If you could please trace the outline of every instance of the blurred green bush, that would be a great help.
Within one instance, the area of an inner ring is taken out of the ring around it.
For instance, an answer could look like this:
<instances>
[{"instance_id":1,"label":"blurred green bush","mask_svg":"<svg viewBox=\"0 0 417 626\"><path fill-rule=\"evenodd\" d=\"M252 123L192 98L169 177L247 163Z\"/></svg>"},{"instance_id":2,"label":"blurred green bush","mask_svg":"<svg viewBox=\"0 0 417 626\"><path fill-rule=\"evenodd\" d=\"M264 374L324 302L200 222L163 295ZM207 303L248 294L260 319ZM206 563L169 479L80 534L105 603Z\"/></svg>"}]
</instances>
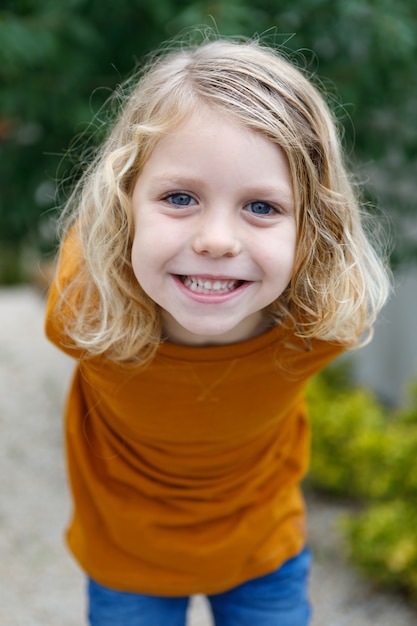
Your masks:
<instances>
[{"instance_id":1,"label":"blurred green bush","mask_svg":"<svg viewBox=\"0 0 417 626\"><path fill-rule=\"evenodd\" d=\"M407 407L391 410L381 405L370 391L350 386L345 364L341 371L330 369L314 379L309 385L308 396L313 435L311 469L307 484L329 494L356 499L360 505L361 512L348 516L342 524L349 554L362 571L376 582L393 588L405 590L417 601L417 385L410 390L410 400Z\"/></svg>"}]
</instances>

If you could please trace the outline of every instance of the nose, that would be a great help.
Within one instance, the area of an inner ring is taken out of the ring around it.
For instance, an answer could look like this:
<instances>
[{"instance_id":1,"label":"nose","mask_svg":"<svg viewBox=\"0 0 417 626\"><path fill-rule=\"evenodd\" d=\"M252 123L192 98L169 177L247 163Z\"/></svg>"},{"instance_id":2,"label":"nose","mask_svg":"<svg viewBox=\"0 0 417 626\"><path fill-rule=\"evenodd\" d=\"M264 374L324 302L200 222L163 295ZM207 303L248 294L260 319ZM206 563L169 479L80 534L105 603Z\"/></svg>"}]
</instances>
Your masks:
<instances>
[{"instance_id":1,"label":"nose","mask_svg":"<svg viewBox=\"0 0 417 626\"><path fill-rule=\"evenodd\" d=\"M239 236L237 224L233 218L224 214L220 209L219 211L207 212L199 221L194 237L193 244L193 248L196 253L209 256L213 258L220 258L226 256L232 257L238 255L242 248L241 240Z\"/></svg>"}]
</instances>

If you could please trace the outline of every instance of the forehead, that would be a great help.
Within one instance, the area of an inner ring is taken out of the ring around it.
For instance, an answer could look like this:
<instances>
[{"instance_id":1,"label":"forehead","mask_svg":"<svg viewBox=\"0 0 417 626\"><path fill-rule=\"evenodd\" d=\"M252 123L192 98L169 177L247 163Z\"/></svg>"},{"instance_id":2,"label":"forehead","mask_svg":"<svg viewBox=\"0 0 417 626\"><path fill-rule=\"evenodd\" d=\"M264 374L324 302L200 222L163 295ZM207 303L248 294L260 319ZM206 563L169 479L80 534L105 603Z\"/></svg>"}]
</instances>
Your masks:
<instances>
[{"instance_id":1,"label":"forehead","mask_svg":"<svg viewBox=\"0 0 417 626\"><path fill-rule=\"evenodd\" d=\"M222 152L226 150L229 155L234 152L239 156L239 149L245 149L248 159L255 150L265 156L280 153L280 157L287 161L286 156L280 145L260 131L245 123L236 116L207 106L203 106L183 117L178 124L174 125L157 140L153 148L151 157L155 153L160 154L165 150L177 151L185 159L187 155L187 150L198 148L202 153L209 153L211 149L218 150L218 157L222 158Z\"/></svg>"},{"instance_id":2,"label":"forehead","mask_svg":"<svg viewBox=\"0 0 417 626\"><path fill-rule=\"evenodd\" d=\"M184 190L204 193L216 188L216 197L224 197L251 196L280 201L285 205L293 208L293 189L290 168L285 154L280 147L260 133L249 129L229 116L222 116L209 110L196 112L159 140L142 168L138 181L149 185L156 190L168 186L176 186Z\"/></svg>"}]
</instances>

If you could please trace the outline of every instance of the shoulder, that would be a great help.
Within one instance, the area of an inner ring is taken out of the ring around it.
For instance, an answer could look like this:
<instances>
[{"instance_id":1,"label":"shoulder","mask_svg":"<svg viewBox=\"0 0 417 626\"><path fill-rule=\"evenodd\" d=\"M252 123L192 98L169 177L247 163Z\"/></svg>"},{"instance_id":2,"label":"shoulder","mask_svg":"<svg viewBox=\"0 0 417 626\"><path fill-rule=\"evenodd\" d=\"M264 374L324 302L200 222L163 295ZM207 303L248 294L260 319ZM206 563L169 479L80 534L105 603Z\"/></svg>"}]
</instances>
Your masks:
<instances>
[{"instance_id":1,"label":"shoulder","mask_svg":"<svg viewBox=\"0 0 417 626\"><path fill-rule=\"evenodd\" d=\"M78 228L74 227L66 234L62 242L57 259L55 275L48 292L46 304L45 331L47 338L61 349L73 356L80 356L80 351L71 347L66 329L75 315L76 303L85 282L82 277L83 267L83 259L82 244L78 232Z\"/></svg>"}]
</instances>

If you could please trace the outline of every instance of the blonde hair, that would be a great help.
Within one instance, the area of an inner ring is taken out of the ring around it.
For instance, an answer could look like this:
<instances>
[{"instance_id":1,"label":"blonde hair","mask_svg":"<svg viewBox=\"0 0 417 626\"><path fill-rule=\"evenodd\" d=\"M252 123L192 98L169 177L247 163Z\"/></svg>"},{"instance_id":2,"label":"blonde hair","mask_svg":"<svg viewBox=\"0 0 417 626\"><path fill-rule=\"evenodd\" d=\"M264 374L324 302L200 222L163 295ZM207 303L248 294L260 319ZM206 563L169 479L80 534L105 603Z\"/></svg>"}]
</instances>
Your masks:
<instances>
[{"instance_id":1,"label":"blonde hair","mask_svg":"<svg viewBox=\"0 0 417 626\"><path fill-rule=\"evenodd\" d=\"M360 206L345 166L335 120L319 91L301 70L274 49L255 40L218 40L184 47L154 57L130 83L127 98L116 123L95 158L82 177L67 205L66 229L79 238L79 254L77 276L60 285L62 296L58 305L66 314L66 331L72 342L90 355L105 354L114 361L150 362L161 340L160 316L156 305L144 292L134 277L130 259L133 233L131 195L136 178L158 140L175 128L199 107L205 105L229 116L281 146L287 156L293 180L297 226L297 251L291 282L279 299L267 308L275 323L292 324L297 335L307 340L317 338L356 347L366 332L371 332L377 314L387 299L389 288L388 273L364 227Z\"/></svg>"}]
</instances>

